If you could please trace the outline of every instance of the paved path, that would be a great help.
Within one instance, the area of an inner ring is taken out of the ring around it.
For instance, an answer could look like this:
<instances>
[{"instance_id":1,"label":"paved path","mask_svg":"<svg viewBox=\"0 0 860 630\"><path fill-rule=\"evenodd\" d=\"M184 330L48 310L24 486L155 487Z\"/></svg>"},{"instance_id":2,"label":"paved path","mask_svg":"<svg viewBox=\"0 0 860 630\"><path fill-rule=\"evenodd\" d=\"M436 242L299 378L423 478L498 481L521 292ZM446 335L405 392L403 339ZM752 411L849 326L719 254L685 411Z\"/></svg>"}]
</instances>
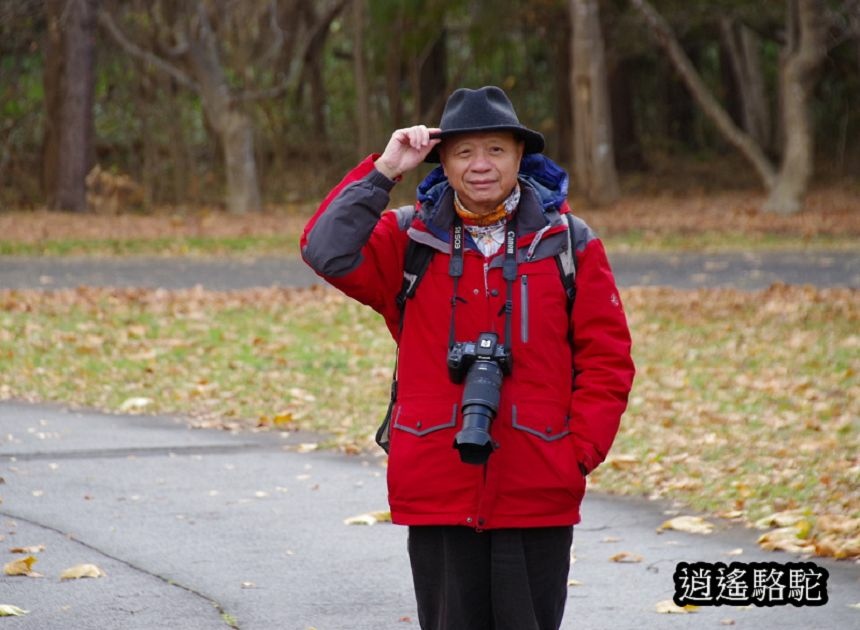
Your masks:
<instances>
[{"instance_id":1,"label":"paved path","mask_svg":"<svg viewBox=\"0 0 860 630\"><path fill-rule=\"evenodd\" d=\"M113 415L7 402L0 404L0 537L0 564L13 559L10 546L46 545L33 568L45 578L0 577L0 604L13 604L31 611L26 617L2 619L3 627L40 630L225 629L229 619L245 630L366 630L418 628L406 554L404 528L390 525L346 526L344 518L386 508L384 470L378 457L346 457L324 452L298 453L295 447L310 436L194 430L173 418ZM655 603L673 597L672 573L678 561L791 561L792 556L760 552L754 541L757 533L719 522L717 533L707 536L670 532L659 535L654 531L667 517L657 503L589 494L584 505L583 523L576 529L572 577L583 583L570 589L564 630L598 630L716 628L726 619L742 630L852 628L860 627L860 611L849 606L860 601L860 564L816 560L830 572L829 602L825 607L707 608L686 616L654 613ZM108 574L102 578L60 582L60 571L79 563L95 563ZM621 551L643 556L640 563L614 563L608 559ZM727 551L743 548L742 556L727 556Z\"/></svg>"},{"instance_id":2,"label":"paved path","mask_svg":"<svg viewBox=\"0 0 860 630\"><path fill-rule=\"evenodd\" d=\"M249 260L174 258L41 258L0 257L0 288L66 288L84 285L99 286L184 288L198 285L215 290L239 289L254 286L307 286L321 281L308 267L296 258L263 257ZM662 285L683 288L729 286L750 290L765 288L776 282L791 284L811 284L822 287L841 286L860 288L860 242L857 252L781 252L700 255L695 253L637 254L609 253L620 287Z\"/></svg>"}]
</instances>

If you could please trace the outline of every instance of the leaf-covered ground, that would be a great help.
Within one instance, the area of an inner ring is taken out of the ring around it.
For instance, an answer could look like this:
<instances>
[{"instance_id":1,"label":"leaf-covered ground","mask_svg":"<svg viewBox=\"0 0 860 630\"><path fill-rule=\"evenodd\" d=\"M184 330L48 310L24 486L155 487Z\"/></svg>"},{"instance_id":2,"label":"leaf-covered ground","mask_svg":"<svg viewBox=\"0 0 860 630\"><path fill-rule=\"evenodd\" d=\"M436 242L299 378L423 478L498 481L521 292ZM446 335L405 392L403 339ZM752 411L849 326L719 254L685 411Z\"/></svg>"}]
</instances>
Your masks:
<instances>
[{"instance_id":1,"label":"leaf-covered ground","mask_svg":"<svg viewBox=\"0 0 860 630\"><path fill-rule=\"evenodd\" d=\"M781 544L836 557L860 557L860 290L776 286L766 291L636 289L624 291L638 371L629 409L609 461L593 474L592 486L613 492L676 499L708 513L791 528ZM200 425L309 429L327 432L333 444L349 452L372 447L371 436L385 409L394 347L378 316L327 288L299 289L267 289L230 292L92 289L0 292L0 398L57 401L109 410L181 413Z\"/></svg>"},{"instance_id":2,"label":"leaf-covered ground","mask_svg":"<svg viewBox=\"0 0 860 630\"><path fill-rule=\"evenodd\" d=\"M590 209L574 199L573 207L607 242L610 250L682 249L696 251L770 247L855 248L860 234L860 192L841 188L824 188L812 192L807 199L807 210L796 215L785 217L758 212L763 196L750 191L722 192L698 195L642 194L624 199L604 209ZM297 254L300 231L314 207L309 203L270 208L265 212L240 217L204 207L187 211L165 210L148 215L123 214L116 216L25 211L0 213L0 255L62 255L67 254L118 255L220 255Z\"/></svg>"}]
</instances>

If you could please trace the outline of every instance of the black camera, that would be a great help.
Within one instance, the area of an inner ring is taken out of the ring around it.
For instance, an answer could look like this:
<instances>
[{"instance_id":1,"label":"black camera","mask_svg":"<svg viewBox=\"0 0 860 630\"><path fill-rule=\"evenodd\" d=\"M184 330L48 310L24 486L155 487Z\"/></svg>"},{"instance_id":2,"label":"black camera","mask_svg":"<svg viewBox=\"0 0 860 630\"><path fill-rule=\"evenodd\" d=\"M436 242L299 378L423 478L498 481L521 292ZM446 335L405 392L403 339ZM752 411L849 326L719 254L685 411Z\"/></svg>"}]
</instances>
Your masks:
<instances>
[{"instance_id":1,"label":"black camera","mask_svg":"<svg viewBox=\"0 0 860 630\"><path fill-rule=\"evenodd\" d=\"M494 333L480 333L476 342L459 342L449 349L447 360L449 377L453 383L465 383L462 401L463 428L455 437L453 447L457 449L463 462L478 465L486 463L495 446L489 433L490 425L498 409L503 376L510 374L511 366L511 356L506 346L498 346L498 336Z\"/></svg>"}]
</instances>

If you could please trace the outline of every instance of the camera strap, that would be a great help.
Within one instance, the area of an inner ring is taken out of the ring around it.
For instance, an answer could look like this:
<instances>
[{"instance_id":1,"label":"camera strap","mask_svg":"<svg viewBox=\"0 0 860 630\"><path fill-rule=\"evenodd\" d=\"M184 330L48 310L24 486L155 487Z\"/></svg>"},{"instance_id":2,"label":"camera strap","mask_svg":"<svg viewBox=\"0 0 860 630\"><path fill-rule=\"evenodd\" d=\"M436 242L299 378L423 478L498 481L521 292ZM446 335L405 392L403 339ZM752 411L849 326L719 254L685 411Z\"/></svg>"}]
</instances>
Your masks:
<instances>
[{"instance_id":1,"label":"camera strap","mask_svg":"<svg viewBox=\"0 0 860 630\"><path fill-rule=\"evenodd\" d=\"M458 295L458 283L463 274L464 268L463 254L464 244L464 229L462 221L458 216L455 216L452 229L451 252L449 263L449 275L453 280L453 285L451 303L451 310L449 330L449 350L456 344L455 324L455 313L457 302L462 299Z\"/></svg>"},{"instance_id":2,"label":"camera strap","mask_svg":"<svg viewBox=\"0 0 860 630\"><path fill-rule=\"evenodd\" d=\"M507 288L504 309L505 316L504 341L503 345L507 351L511 350L510 341L512 334L513 287L517 277L517 249L516 245L517 233L516 217L514 216L505 224L505 257L502 269ZM452 229L451 250L449 265L449 275L453 280L453 294L451 300L451 315L449 331L449 349L456 344L455 321L455 310L458 301L464 301L457 293L459 278L463 276L464 266L463 254L465 237L463 223L459 216L455 215Z\"/></svg>"}]
</instances>

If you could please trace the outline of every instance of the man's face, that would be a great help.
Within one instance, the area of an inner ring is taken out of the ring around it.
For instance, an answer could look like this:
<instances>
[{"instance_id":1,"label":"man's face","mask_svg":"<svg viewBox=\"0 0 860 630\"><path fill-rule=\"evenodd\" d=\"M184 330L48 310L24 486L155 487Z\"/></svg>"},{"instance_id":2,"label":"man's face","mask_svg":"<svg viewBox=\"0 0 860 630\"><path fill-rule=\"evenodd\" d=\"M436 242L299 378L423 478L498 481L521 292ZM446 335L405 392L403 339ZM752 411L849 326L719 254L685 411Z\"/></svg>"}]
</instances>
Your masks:
<instances>
[{"instance_id":1,"label":"man's face","mask_svg":"<svg viewBox=\"0 0 860 630\"><path fill-rule=\"evenodd\" d=\"M440 157L442 166L451 186L456 190L463 205L469 210L477 214L487 214L493 211L512 191L515 187L524 145L513 133L503 131L460 134L447 139L440 145Z\"/></svg>"}]
</instances>

